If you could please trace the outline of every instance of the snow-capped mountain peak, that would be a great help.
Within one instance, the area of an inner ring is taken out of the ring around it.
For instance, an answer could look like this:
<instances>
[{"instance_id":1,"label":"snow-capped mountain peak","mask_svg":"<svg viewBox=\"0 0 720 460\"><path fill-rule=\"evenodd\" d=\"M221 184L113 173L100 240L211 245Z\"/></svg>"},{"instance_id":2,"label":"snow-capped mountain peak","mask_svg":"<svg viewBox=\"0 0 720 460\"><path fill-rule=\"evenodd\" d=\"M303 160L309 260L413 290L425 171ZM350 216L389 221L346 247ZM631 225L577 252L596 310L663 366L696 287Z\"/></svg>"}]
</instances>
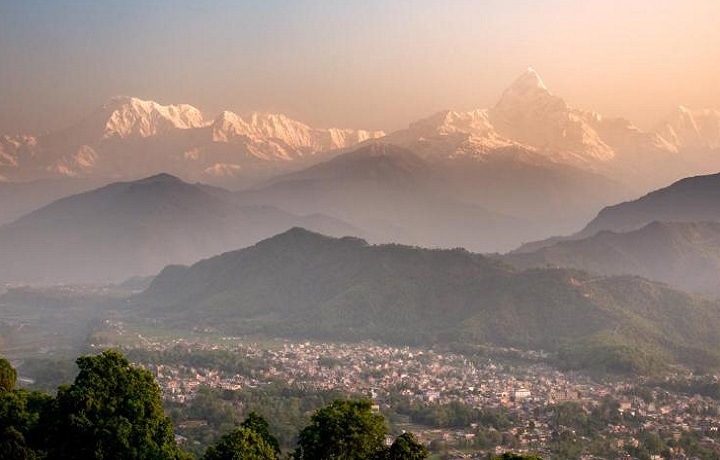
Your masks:
<instances>
[{"instance_id":1,"label":"snow-capped mountain peak","mask_svg":"<svg viewBox=\"0 0 720 460\"><path fill-rule=\"evenodd\" d=\"M122 138L137 137L147 137L163 133L173 129L185 129L201 127L206 125L203 114L196 108L188 104L170 105L165 106L155 102L127 96L117 96L112 98L95 111L83 124L92 130L99 128L102 130L101 137L105 139L116 137Z\"/></svg>"},{"instance_id":2,"label":"snow-capped mountain peak","mask_svg":"<svg viewBox=\"0 0 720 460\"><path fill-rule=\"evenodd\" d=\"M254 112L247 116L243 117L227 111L220 114L213 123L213 140L217 142L233 142L241 138L258 143L270 141L279 142L285 147L313 152L337 149L349 147L365 140L383 136L385 132L333 128L327 129L314 128L281 114Z\"/></svg>"},{"instance_id":3,"label":"snow-capped mountain peak","mask_svg":"<svg viewBox=\"0 0 720 460\"><path fill-rule=\"evenodd\" d=\"M408 128L419 136L428 137L434 135L447 135L459 132L480 135L486 135L493 129L488 118L487 110L475 110L468 112L459 112L451 110L445 110L434 114L426 118L413 123Z\"/></svg>"},{"instance_id":4,"label":"snow-capped mountain peak","mask_svg":"<svg viewBox=\"0 0 720 460\"><path fill-rule=\"evenodd\" d=\"M593 163L608 161L615 157L615 152L602 139L592 126L599 119L597 114L573 109L561 98L553 94L547 87L537 72L530 67L504 91L499 101L489 112L491 123L501 136L535 148L546 153L556 160L591 168Z\"/></svg>"},{"instance_id":5,"label":"snow-capped mountain peak","mask_svg":"<svg viewBox=\"0 0 720 460\"><path fill-rule=\"evenodd\" d=\"M371 138L383 136L384 132L347 129L317 129L281 114L253 113L245 117L226 110L212 120L205 118L200 110L188 104L166 105L150 100L127 96L117 96L106 101L82 120L66 129L26 140L16 137L0 136L0 177L9 180L25 180L43 177L67 176L76 177L98 176L122 178L153 174L163 171L173 172L189 179L200 180L210 175L234 176L239 175L261 177L283 169L280 163L300 162L327 151L350 147Z\"/></svg>"},{"instance_id":6,"label":"snow-capped mountain peak","mask_svg":"<svg viewBox=\"0 0 720 460\"><path fill-rule=\"evenodd\" d=\"M538 73L533 68L529 68L525 72L516 79L503 93L501 97L493 109L494 112L521 112L554 111L565 110L569 107L563 99L554 95L547 87Z\"/></svg>"},{"instance_id":7,"label":"snow-capped mountain peak","mask_svg":"<svg viewBox=\"0 0 720 460\"><path fill-rule=\"evenodd\" d=\"M527 90L536 90L549 91L539 74L532 67L528 67L526 71L519 77L515 81L511 86L511 88Z\"/></svg>"},{"instance_id":8,"label":"snow-capped mountain peak","mask_svg":"<svg viewBox=\"0 0 720 460\"><path fill-rule=\"evenodd\" d=\"M465 156L481 158L499 149L513 147L536 153L554 162L568 164L596 171L605 170L618 156L628 158L639 153L643 154L673 151L672 147L658 135L644 132L627 120L619 118L607 118L595 112L581 110L571 107L561 98L552 93L535 70L529 67L503 93L497 104L493 108L459 112L448 110L437 113L413 123L405 130L391 134L386 140L408 147L424 156L455 158Z\"/></svg>"},{"instance_id":9,"label":"snow-capped mountain peak","mask_svg":"<svg viewBox=\"0 0 720 460\"><path fill-rule=\"evenodd\" d=\"M212 130L212 140L216 142L229 142L235 138L249 135L249 126L240 116L230 111L223 111L216 117L211 126Z\"/></svg>"}]
</instances>

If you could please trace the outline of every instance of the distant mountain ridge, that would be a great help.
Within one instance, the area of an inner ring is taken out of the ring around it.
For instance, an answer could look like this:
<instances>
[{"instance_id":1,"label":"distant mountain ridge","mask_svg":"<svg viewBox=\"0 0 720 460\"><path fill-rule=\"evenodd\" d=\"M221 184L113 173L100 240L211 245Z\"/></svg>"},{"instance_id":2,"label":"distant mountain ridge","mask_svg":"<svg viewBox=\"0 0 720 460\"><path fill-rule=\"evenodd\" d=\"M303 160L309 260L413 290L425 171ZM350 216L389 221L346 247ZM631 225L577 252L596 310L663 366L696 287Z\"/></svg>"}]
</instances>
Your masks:
<instances>
[{"instance_id":1,"label":"distant mountain ridge","mask_svg":"<svg viewBox=\"0 0 720 460\"><path fill-rule=\"evenodd\" d=\"M330 217L317 214L312 216L297 216L270 206L241 206L235 203L235 196L227 190L199 184L189 184L169 174L161 174L132 182L117 182L98 189L61 199L0 227L0 280L8 282L98 282L121 281L132 276L153 274L166 265L174 263L186 263L252 244L270 235L297 225L304 225L332 234L361 233L358 229Z\"/></svg>"},{"instance_id":2,"label":"distant mountain ridge","mask_svg":"<svg viewBox=\"0 0 720 460\"><path fill-rule=\"evenodd\" d=\"M237 193L243 203L269 204L299 214L323 213L334 216L366 231L367 238L376 243L389 242L444 248L461 247L480 252L493 252L507 250L539 233L544 235L547 220L556 227L568 224L563 220L577 212L587 213L582 204L594 203L599 208L600 198L592 195L592 187L611 186L611 181L570 167L534 165L517 158L518 152L511 146L506 152L497 152L491 161L479 163L471 159L450 160L422 157L413 150L377 141L297 172L279 176L256 188ZM570 189L575 193L571 197L562 199ZM507 209L508 213L498 212L497 209Z\"/></svg>"},{"instance_id":3,"label":"distant mountain ridge","mask_svg":"<svg viewBox=\"0 0 720 460\"><path fill-rule=\"evenodd\" d=\"M637 229L653 221L678 221L682 222L705 221L715 221L720 220L720 173L714 174L690 177L682 179L668 186L652 192L636 200L619 204L605 208L580 232L580 236L592 235L602 230L611 230L621 232Z\"/></svg>"},{"instance_id":4,"label":"distant mountain ridge","mask_svg":"<svg viewBox=\"0 0 720 460\"><path fill-rule=\"evenodd\" d=\"M532 270L519 272L486 257L461 250L432 250L396 245L373 246L357 238L332 238L296 228L242 250L230 252L187 266L168 266L155 278L147 290L131 301L135 310L165 324L209 327L230 334L266 334L278 337L309 337L325 340L376 340L405 344L430 343L508 346L558 352L560 365L575 368L597 368L618 372L645 372L678 363L717 366L720 362L715 346L720 343L720 310L717 303L694 297L636 277L601 278L574 270Z\"/></svg>"},{"instance_id":5,"label":"distant mountain ridge","mask_svg":"<svg viewBox=\"0 0 720 460\"><path fill-rule=\"evenodd\" d=\"M564 241L585 239L603 231L622 233L637 230L653 222L709 222L720 221L720 173L683 178L670 185L651 192L635 200L624 202L603 208L582 230L567 236L560 236L524 244L513 252L529 252Z\"/></svg>"},{"instance_id":6,"label":"distant mountain ridge","mask_svg":"<svg viewBox=\"0 0 720 460\"><path fill-rule=\"evenodd\" d=\"M720 222L662 222L654 221L639 229L621 233L604 230L584 239L563 241L531 252L521 252L507 254L501 259L520 268L541 267L550 266L581 269L607 276L623 274L631 274L666 283L687 291L716 295L720 294Z\"/></svg>"},{"instance_id":7,"label":"distant mountain ridge","mask_svg":"<svg viewBox=\"0 0 720 460\"><path fill-rule=\"evenodd\" d=\"M635 274L667 283L682 289L720 295L720 193L720 173L686 178L634 200L603 208L581 231L575 234L527 243L505 255L502 259L519 267L536 267L553 266L579 268L602 274Z\"/></svg>"},{"instance_id":8,"label":"distant mountain ridge","mask_svg":"<svg viewBox=\"0 0 720 460\"><path fill-rule=\"evenodd\" d=\"M61 178L48 180L16 183L10 182L0 182L0 225L8 223L59 198L83 192L103 185L105 181L94 179L76 179Z\"/></svg>"}]
</instances>

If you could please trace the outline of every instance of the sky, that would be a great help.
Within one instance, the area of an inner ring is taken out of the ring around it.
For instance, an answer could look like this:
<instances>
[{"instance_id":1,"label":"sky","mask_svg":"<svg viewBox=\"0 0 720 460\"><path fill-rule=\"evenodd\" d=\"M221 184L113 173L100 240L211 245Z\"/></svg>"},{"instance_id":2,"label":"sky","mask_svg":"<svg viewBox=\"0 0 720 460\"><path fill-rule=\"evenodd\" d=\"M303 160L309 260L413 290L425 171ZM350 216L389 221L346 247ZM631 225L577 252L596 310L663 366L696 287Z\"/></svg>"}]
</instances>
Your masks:
<instances>
[{"instance_id":1,"label":"sky","mask_svg":"<svg viewBox=\"0 0 720 460\"><path fill-rule=\"evenodd\" d=\"M65 128L114 95L127 95L169 103L189 103L212 115L227 109L243 114L253 111L281 112L312 125L394 130L442 109L467 110L492 106L509 84L530 65L539 72L548 87L576 107L597 111L608 116L625 116L647 129L678 105L693 107L720 107L720 0L437 0L264 0L250 1L128 0L124 1L0 0L0 133L37 133Z\"/></svg>"}]
</instances>

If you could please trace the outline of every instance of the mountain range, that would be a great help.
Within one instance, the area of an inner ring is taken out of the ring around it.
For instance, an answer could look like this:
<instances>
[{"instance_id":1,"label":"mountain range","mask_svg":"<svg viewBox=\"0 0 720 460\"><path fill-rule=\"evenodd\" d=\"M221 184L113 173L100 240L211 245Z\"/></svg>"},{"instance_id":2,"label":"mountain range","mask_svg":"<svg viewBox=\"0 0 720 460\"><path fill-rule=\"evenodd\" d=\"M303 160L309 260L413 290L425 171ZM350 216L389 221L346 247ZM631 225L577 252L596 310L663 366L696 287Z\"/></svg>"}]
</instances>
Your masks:
<instances>
[{"instance_id":1,"label":"mountain range","mask_svg":"<svg viewBox=\"0 0 720 460\"><path fill-rule=\"evenodd\" d=\"M605 208L580 231L569 236L552 238L526 244L502 257L505 261L523 268L553 266L577 268L603 274L634 274L671 284L679 288L716 295L720 294L720 197L720 173L686 178L634 200Z\"/></svg>"},{"instance_id":2,"label":"mountain range","mask_svg":"<svg viewBox=\"0 0 720 460\"><path fill-rule=\"evenodd\" d=\"M511 248L519 241L527 240L537 231L528 219L517 218L490 210L459 191L460 181L454 180L447 170L405 148L390 144L373 143L297 172L279 176L259 187L236 193L242 203L273 205L300 215L321 213L333 216L363 230L366 237L374 242L393 242L434 247L464 247L479 251L488 251Z\"/></svg>"},{"instance_id":3,"label":"mountain range","mask_svg":"<svg viewBox=\"0 0 720 460\"><path fill-rule=\"evenodd\" d=\"M688 177L632 201L622 203L604 208L580 233L579 236L590 235L602 230L611 230L621 232L637 229L653 221L678 221L682 222L705 221L715 221L720 220L720 173L716 174Z\"/></svg>"},{"instance_id":4,"label":"mountain range","mask_svg":"<svg viewBox=\"0 0 720 460\"><path fill-rule=\"evenodd\" d=\"M605 230L584 239L563 241L532 252L519 252L505 255L502 259L520 268L555 266L581 269L604 275L632 274L667 283L684 290L716 295L720 294L720 222L663 222L655 221L637 230L621 233Z\"/></svg>"},{"instance_id":5,"label":"mountain range","mask_svg":"<svg viewBox=\"0 0 720 460\"><path fill-rule=\"evenodd\" d=\"M326 340L356 340L373 339L398 344L442 344L483 345L527 348L557 353L560 364L571 368L592 368L621 372L647 372L678 363L691 366L718 366L720 357L715 350L720 343L720 305L637 277L601 277L570 269L540 269L519 272L497 261L462 250L431 250L398 245L371 245L359 238L331 238L296 227L248 248L227 253L187 266L167 266L143 293L130 300L134 312L166 325L210 327L227 334L267 334L283 337L308 337Z\"/></svg>"},{"instance_id":6,"label":"mountain range","mask_svg":"<svg viewBox=\"0 0 720 460\"><path fill-rule=\"evenodd\" d=\"M279 176L257 188L236 192L200 183L190 184L166 173L135 181L115 183L56 201L0 227L0 257L6 261L0 269L0 281L15 282L118 281L126 277L150 275L170 263L191 263L201 258L245 247L293 226L300 225L332 235L359 235L376 244L395 242L419 246L447 248L461 247L478 252L507 251L543 232L531 218L521 219L493 211L465 198L451 172L407 149L389 144L373 143L294 173ZM719 174L688 178L635 200L607 207L581 231L572 235L527 243L499 258L520 268L553 266L577 268L603 274L633 274L672 284L678 288L712 294L719 293L715 280L720 276L720 255L718 251L720 180ZM21 193L28 184L0 184L0 191ZM50 182L57 187L67 186L62 182Z\"/></svg>"},{"instance_id":7,"label":"mountain range","mask_svg":"<svg viewBox=\"0 0 720 460\"><path fill-rule=\"evenodd\" d=\"M462 246L476 250L509 249L535 234L527 222L488 210L478 205L462 201L449 191L448 180L427 162L404 148L382 144L371 144L300 171L280 177L258 189L237 192L199 183L191 184L167 173L129 182L117 182L55 201L0 227L0 280L7 282L104 282L154 274L167 264L186 263L250 245L293 226L299 225L328 234L363 236L375 242L401 242L418 245L448 247ZM24 184L0 184L0 194L5 186L22 193Z\"/></svg>"},{"instance_id":8,"label":"mountain range","mask_svg":"<svg viewBox=\"0 0 720 460\"><path fill-rule=\"evenodd\" d=\"M226 176L250 178L254 175L266 176L284 163L301 162L328 150L349 147L369 138L383 136L382 132L342 129L316 129L282 115L253 113L245 117L226 111L210 119L194 107L186 104L165 105L132 97L114 97L83 120L67 129L38 136L0 136L0 176L6 180L24 180L63 176L74 177L133 178L163 172L170 172L191 179L221 178Z\"/></svg>"},{"instance_id":9,"label":"mountain range","mask_svg":"<svg viewBox=\"0 0 720 460\"><path fill-rule=\"evenodd\" d=\"M679 108L653 130L645 132L626 119L605 117L598 113L574 108L547 88L537 72L530 68L506 89L493 107L466 112L444 111L410 124L407 129L387 134L381 131L313 128L283 115L253 113L244 117L227 111L210 117L189 104L166 105L131 97L114 97L83 120L64 130L36 136L27 134L0 136L0 177L13 181L62 176L134 179L161 172L169 172L190 180L212 181L233 178L250 180L300 169L318 158L326 158L356 145L376 139L406 147L423 157L466 158L485 161L495 152L515 148L532 160L572 166L636 184L640 180L646 189L694 173L705 173L719 166L717 151L720 147L720 110Z\"/></svg>"}]
</instances>

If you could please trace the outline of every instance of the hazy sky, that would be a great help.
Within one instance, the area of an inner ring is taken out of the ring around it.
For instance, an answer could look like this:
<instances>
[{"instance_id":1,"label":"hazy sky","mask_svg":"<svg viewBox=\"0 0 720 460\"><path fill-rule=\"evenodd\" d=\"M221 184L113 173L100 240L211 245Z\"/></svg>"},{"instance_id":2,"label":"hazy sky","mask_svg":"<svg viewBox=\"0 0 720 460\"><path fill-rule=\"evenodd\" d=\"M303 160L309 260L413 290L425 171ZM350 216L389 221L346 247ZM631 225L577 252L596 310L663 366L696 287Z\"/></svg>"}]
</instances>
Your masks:
<instances>
[{"instance_id":1,"label":"hazy sky","mask_svg":"<svg viewBox=\"0 0 720 460\"><path fill-rule=\"evenodd\" d=\"M647 128L677 105L720 107L720 0L454 0L301 0L213 1L157 0L127 1L0 0L0 132L36 131L63 128L114 95L131 95L167 103L189 103L213 114L225 108L242 113L253 111L280 111L313 125L394 129L444 108L468 109L492 106L504 88L531 64L542 76L549 88L575 106L628 117Z\"/></svg>"}]
</instances>

